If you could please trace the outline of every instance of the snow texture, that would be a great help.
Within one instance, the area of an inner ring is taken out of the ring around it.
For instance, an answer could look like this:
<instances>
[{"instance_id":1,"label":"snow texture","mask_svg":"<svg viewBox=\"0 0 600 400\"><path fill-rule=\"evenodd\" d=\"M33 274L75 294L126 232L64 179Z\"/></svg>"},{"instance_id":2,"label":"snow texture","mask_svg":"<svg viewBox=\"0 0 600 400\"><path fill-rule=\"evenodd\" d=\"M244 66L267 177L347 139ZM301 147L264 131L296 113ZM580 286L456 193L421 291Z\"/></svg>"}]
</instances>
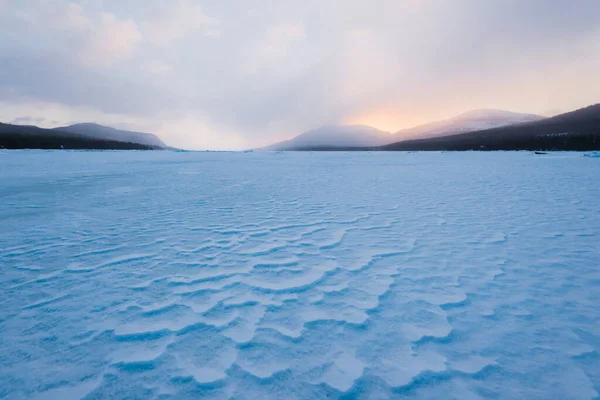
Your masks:
<instances>
[{"instance_id":1,"label":"snow texture","mask_svg":"<svg viewBox=\"0 0 600 400\"><path fill-rule=\"evenodd\" d=\"M600 388L600 163L576 153L537 157L528 152L502 153L229 153L0 151L0 399L143 399L247 398L278 399L361 398L480 399L598 398Z\"/></svg>"}]
</instances>

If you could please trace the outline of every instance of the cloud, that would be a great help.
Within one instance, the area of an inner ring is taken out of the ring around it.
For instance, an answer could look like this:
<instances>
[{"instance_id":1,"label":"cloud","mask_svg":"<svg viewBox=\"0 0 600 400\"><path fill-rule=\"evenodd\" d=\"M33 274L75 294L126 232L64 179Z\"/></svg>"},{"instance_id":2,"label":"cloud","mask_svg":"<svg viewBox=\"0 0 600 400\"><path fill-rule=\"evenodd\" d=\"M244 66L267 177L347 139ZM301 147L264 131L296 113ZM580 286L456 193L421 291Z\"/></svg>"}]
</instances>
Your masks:
<instances>
[{"instance_id":1,"label":"cloud","mask_svg":"<svg viewBox=\"0 0 600 400\"><path fill-rule=\"evenodd\" d=\"M244 58L244 62L242 68L242 73L248 75L254 75L265 71L270 74L292 74L298 65L297 60L293 59L294 47L306 38L304 25L300 23L294 24L282 24L270 26L267 28L262 36L254 45L249 46Z\"/></svg>"},{"instance_id":2,"label":"cloud","mask_svg":"<svg viewBox=\"0 0 600 400\"><path fill-rule=\"evenodd\" d=\"M82 60L94 66L110 67L116 62L132 54L136 47L142 39L142 35L139 31L135 22L130 19L120 21L114 15L107 13L102 13L97 23L87 32L89 38L81 53Z\"/></svg>"},{"instance_id":3,"label":"cloud","mask_svg":"<svg viewBox=\"0 0 600 400\"><path fill-rule=\"evenodd\" d=\"M166 89L158 87L138 74L137 79L123 77L112 74L110 70L97 70L75 63L65 57L57 57L52 53L25 52L21 49L5 48L0 54L0 64L3 68L0 72L0 101L9 101L16 104L38 101L61 104L74 107L90 107L107 113L141 115L152 115L169 108L175 109L183 107L178 105L180 98Z\"/></svg>"},{"instance_id":4,"label":"cloud","mask_svg":"<svg viewBox=\"0 0 600 400\"><path fill-rule=\"evenodd\" d=\"M196 149L221 149L240 150L247 149L252 147L252 141L247 137L231 130L224 126L220 126L201 116L189 116L181 118L162 119L156 131L161 137L168 138L168 144L174 147Z\"/></svg>"},{"instance_id":5,"label":"cloud","mask_svg":"<svg viewBox=\"0 0 600 400\"><path fill-rule=\"evenodd\" d=\"M121 114L117 114L107 113L88 106L72 106L66 105L56 102L52 102L36 100L31 100L23 102L0 100L0 121L10 121L15 124L33 124L45 128L51 128L83 122L95 122L107 124L112 126L124 122L133 125L143 126L147 129L152 129L152 124L145 124L146 118L138 118ZM19 117L11 118L10 115L19 115Z\"/></svg>"},{"instance_id":6,"label":"cloud","mask_svg":"<svg viewBox=\"0 0 600 400\"><path fill-rule=\"evenodd\" d=\"M85 16L83 7L79 4L71 2L67 2L65 3L54 3L52 9L41 8L43 9L39 10L51 18L48 20L58 29L70 30L79 33L94 30L94 23L89 17ZM36 19L37 15L33 14L29 14L29 17Z\"/></svg>"},{"instance_id":7,"label":"cloud","mask_svg":"<svg viewBox=\"0 0 600 400\"><path fill-rule=\"evenodd\" d=\"M597 23L600 5L596 0L574 0L567 3L542 0L455 0L376 0L251 2L239 7L230 2L138 0L105 1L27 0L0 0L0 101L16 103L20 106L38 102L59 104L71 110L71 115L92 116L99 122L123 122L159 131L181 144L229 147L265 144L322 125L357 121L392 131L476 108L500 108L537 113L552 109L570 110L599 100L600 82L596 77L600 64L600 27ZM35 114L16 108L4 120ZM168 121L178 130L166 127Z\"/></svg>"},{"instance_id":8,"label":"cloud","mask_svg":"<svg viewBox=\"0 0 600 400\"><path fill-rule=\"evenodd\" d=\"M266 31L266 38L260 51L262 53L260 56L272 61L287 56L289 49L293 46L294 42L306 39L305 28L302 23L297 23L295 24L282 24L269 27Z\"/></svg>"},{"instance_id":9,"label":"cloud","mask_svg":"<svg viewBox=\"0 0 600 400\"><path fill-rule=\"evenodd\" d=\"M195 2L191 0L179 0L165 3L159 8L160 12L146 20L142 25L145 33L153 44L160 46L164 46L198 32L204 35L214 37L220 35L219 24L219 20L206 15L201 7Z\"/></svg>"},{"instance_id":10,"label":"cloud","mask_svg":"<svg viewBox=\"0 0 600 400\"><path fill-rule=\"evenodd\" d=\"M91 15L87 13L83 5L72 1L56 0L44 0L40 2L32 2L23 0L20 7L16 6L15 18L10 19L14 26L26 30L25 34L37 34L39 43L53 40L49 46L60 52L77 55L78 61L93 67L107 68L131 55L142 40L142 36L135 22L130 18L120 18L108 12L101 12Z\"/></svg>"},{"instance_id":11,"label":"cloud","mask_svg":"<svg viewBox=\"0 0 600 400\"><path fill-rule=\"evenodd\" d=\"M146 64L146 71L151 74L154 75L162 75L167 73L173 70L173 66L161 60L152 60Z\"/></svg>"},{"instance_id":12,"label":"cloud","mask_svg":"<svg viewBox=\"0 0 600 400\"><path fill-rule=\"evenodd\" d=\"M23 116L22 117L18 117L9 122L12 124L19 125L41 125L47 122L46 118L41 117Z\"/></svg>"}]
</instances>

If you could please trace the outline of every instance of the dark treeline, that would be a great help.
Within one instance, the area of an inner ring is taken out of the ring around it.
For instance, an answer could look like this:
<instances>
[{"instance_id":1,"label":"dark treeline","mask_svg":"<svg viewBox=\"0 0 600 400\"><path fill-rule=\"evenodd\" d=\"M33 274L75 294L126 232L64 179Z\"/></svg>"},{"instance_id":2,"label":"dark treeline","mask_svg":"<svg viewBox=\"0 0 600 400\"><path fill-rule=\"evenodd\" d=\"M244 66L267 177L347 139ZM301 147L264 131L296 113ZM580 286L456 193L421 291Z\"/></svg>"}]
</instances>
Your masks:
<instances>
[{"instance_id":1,"label":"dark treeline","mask_svg":"<svg viewBox=\"0 0 600 400\"><path fill-rule=\"evenodd\" d=\"M84 149L93 150L150 150L159 149L159 147L127 142L92 138L81 135L55 130L44 129L33 126L24 126L5 124L0 124L0 148L9 149L75 149L80 150Z\"/></svg>"},{"instance_id":2,"label":"dark treeline","mask_svg":"<svg viewBox=\"0 0 600 400\"><path fill-rule=\"evenodd\" d=\"M600 134L572 134L563 136L548 136L488 138L476 137L449 137L418 141L411 141L396 143L377 149L383 151L434 151L438 150L447 151L456 151L479 150L483 151L514 150L534 150L557 151L581 151L600 150Z\"/></svg>"},{"instance_id":3,"label":"dark treeline","mask_svg":"<svg viewBox=\"0 0 600 400\"><path fill-rule=\"evenodd\" d=\"M364 148L327 146L296 148L295 151L468 151L472 150L481 151L516 151L520 150L567 151L585 151L600 150L600 134L575 134L562 136L547 136L523 138L506 138L482 141L477 138L464 138L446 137L433 139L405 141L385 146Z\"/></svg>"}]
</instances>

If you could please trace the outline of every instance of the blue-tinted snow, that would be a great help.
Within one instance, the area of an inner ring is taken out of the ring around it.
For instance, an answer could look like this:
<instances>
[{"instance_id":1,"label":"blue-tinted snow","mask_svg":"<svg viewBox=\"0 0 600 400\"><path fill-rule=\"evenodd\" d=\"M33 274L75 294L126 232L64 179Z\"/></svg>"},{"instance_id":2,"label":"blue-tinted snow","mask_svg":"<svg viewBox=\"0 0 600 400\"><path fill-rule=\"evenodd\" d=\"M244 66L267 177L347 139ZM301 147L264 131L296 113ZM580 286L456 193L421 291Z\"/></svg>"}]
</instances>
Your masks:
<instances>
[{"instance_id":1,"label":"blue-tinted snow","mask_svg":"<svg viewBox=\"0 0 600 400\"><path fill-rule=\"evenodd\" d=\"M257 398L265 399L358 398L502 398L595 398L600 391L600 161L577 154L485 153L377 153L331 154L0 151L0 397L12 399Z\"/></svg>"}]
</instances>

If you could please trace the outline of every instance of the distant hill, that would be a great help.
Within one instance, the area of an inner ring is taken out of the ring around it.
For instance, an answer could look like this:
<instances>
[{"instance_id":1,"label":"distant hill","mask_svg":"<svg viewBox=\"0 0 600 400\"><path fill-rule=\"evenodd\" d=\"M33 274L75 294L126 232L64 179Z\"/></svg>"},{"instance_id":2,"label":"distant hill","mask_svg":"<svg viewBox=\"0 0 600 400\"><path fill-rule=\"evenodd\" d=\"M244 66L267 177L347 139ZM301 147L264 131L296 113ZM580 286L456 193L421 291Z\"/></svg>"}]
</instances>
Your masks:
<instances>
[{"instance_id":1,"label":"distant hill","mask_svg":"<svg viewBox=\"0 0 600 400\"><path fill-rule=\"evenodd\" d=\"M368 126L358 125L352 125L350 126L328 126L306 132L299 135L289 140L277 143L262 149L271 151L282 150L297 150L327 148L364 147L374 147L393 142L391 133L379 130Z\"/></svg>"},{"instance_id":2,"label":"distant hill","mask_svg":"<svg viewBox=\"0 0 600 400\"><path fill-rule=\"evenodd\" d=\"M416 139L422 139L453 135L468 132L493 128L521 123L537 121L543 119L544 117L532 114L525 114L501 110L487 109L480 109L467 112L446 120L439 121L402 130L397 132L393 135L394 141Z\"/></svg>"},{"instance_id":3,"label":"distant hill","mask_svg":"<svg viewBox=\"0 0 600 400\"><path fill-rule=\"evenodd\" d=\"M120 130L105 126L93 123L82 123L64 127L56 128L53 130L78 134L92 138L106 140L125 142L136 143L149 146L154 146L164 148L168 147L157 136L153 134L130 131L124 130Z\"/></svg>"},{"instance_id":4,"label":"distant hill","mask_svg":"<svg viewBox=\"0 0 600 400\"><path fill-rule=\"evenodd\" d=\"M427 139L401 141L380 147L381 150L397 150L401 151L424 150L572 150L583 151L600 149L600 103L585 108L550 118L489 129L479 130L465 133Z\"/></svg>"},{"instance_id":5,"label":"distant hill","mask_svg":"<svg viewBox=\"0 0 600 400\"><path fill-rule=\"evenodd\" d=\"M356 147L377 147L401 140L428 138L451 135L478 130L520 123L536 121L544 118L540 116L531 114L524 114L507 111L482 109L467 112L447 120L439 121L399 131L394 134L363 125L345 126L328 126L303 133L289 140L274 144L260 150L323 150L350 149Z\"/></svg>"},{"instance_id":6,"label":"distant hill","mask_svg":"<svg viewBox=\"0 0 600 400\"><path fill-rule=\"evenodd\" d=\"M117 140L104 139L56 129L45 129L29 125L25 126L0 123L0 148L9 149L78 149L101 150L146 150L161 149L161 146L150 145Z\"/></svg>"}]
</instances>

